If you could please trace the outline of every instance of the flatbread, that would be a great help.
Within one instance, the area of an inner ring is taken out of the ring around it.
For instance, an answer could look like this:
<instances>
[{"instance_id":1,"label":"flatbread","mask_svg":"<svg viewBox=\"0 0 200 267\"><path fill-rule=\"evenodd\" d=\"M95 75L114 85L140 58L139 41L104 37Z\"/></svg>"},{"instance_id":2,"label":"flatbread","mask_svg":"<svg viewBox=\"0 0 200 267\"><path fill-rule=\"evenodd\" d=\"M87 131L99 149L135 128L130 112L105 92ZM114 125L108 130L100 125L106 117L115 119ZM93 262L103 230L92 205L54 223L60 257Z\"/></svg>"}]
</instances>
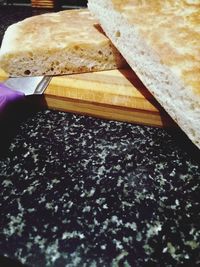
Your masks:
<instances>
[{"instance_id":1,"label":"flatbread","mask_svg":"<svg viewBox=\"0 0 200 267\"><path fill-rule=\"evenodd\" d=\"M98 26L97 22L91 15L87 9L69 10L54 13L49 13L31 17L8 27L3 38L2 45L0 52L0 67L12 76L29 76L52 75L67 74L92 71L106 70L120 68L125 65L125 61L120 54Z\"/></svg>"},{"instance_id":2,"label":"flatbread","mask_svg":"<svg viewBox=\"0 0 200 267\"><path fill-rule=\"evenodd\" d=\"M116 46L132 68L150 91L195 144L200 148L200 0L131 0L89 0L89 8L99 21L102 27L115 46Z\"/></svg>"}]
</instances>

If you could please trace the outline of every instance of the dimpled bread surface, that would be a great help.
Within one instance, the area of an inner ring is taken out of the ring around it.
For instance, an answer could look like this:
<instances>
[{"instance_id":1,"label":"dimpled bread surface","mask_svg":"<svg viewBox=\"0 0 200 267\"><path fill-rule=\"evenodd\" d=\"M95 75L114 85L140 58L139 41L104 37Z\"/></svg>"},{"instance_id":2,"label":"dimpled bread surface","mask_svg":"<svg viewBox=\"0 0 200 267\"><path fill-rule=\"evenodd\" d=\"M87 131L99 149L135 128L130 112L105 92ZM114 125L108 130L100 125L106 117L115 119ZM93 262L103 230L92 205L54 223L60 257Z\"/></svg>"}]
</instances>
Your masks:
<instances>
[{"instance_id":1,"label":"dimpled bread surface","mask_svg":"<svg viewBox=\"0 0 200 267\"><path fill-rule=\"evenodd\" d=\"M166 0L89 0L89 8L98 20L105 32L146 86L195 144L200 148L200 0L176 0L178 1Z\"/></svg>"},{"instance_id":2,"label":"dimpled bread surface","mask_svg":"<svg viewBox=\"0 0 200 267\"><path fill-rule=\"evenodd\" d=\"M139 30L145 40L154 50L158 52L159 56L164 64L170 67L170 69L188 85L200 94L200 1L191 0L189 1L176 1L170 0L166 1L160 0L132 1L128 0L122 1L113 1L114 6L117 11L122 12L130 24L134 24Z\"/></svg>"},{"instance_id":3,"label":"dimpled bread surface","mask_svg":"<svg viewBox=\"0 0 200 267\"><path fill-rule=\"evenodd\" d=\"M114 69L125 65L125 61L105 35L97 24L97 22L91 15L86 8L81 10L70 10L53 13L49 13L31 17L10 26L7 30L4 35L0 52L0 67L12 76L30 76L51 75L68 74L72 73L110 69Z\"/></svg>"}]
</instances>

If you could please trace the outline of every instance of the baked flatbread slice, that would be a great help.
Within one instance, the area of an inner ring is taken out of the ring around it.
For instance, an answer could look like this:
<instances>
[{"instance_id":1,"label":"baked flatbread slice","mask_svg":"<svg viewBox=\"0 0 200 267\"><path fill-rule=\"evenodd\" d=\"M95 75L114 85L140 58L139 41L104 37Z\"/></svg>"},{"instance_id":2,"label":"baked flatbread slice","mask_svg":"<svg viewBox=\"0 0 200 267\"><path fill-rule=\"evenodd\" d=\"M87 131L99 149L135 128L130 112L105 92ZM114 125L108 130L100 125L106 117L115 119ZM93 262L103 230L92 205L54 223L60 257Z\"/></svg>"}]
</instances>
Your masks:
<instances>
[{"instance_id":1,"label":"baked flatbread slice","mask_svg":"<svg viewBox=\"0 0 200 267\"><path fill-rule=\"evenodd\" d=\"M108 36L146 86L195 144L200 148L200 0L180 0L176 1L162 0L89 0L89 8L99 21L102 27Z\"/></svg>"},{"instance_id":2,"label":"baked flatbread slice","mask_svg":"<svg viewBox=\"0 0 200 267\"><path fill-rule=\"evenodd\" d=\"M67 74L92 71L106 70L120 68L125 65L125 61L97 24L97 22L91 15L87 9L77 10L70 10L54 13L50 13L31 17L10 26L6 31L2 42L2 46L0 52L0 67L12 76L29 76L52 75Z\"/></svg>"}]
</instances>

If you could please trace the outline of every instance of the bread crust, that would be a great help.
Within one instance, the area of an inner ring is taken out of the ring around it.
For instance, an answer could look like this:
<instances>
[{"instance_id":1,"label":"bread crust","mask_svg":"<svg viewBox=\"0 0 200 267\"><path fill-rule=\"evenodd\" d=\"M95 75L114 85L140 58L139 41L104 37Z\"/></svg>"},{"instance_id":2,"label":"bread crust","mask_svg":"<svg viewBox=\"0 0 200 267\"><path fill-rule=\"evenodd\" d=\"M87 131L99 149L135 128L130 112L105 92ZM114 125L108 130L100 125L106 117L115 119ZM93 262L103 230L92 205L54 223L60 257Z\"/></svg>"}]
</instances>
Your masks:
<instances>
[{"instance_id":1,"label":"bread crust","mask_svg":"<svg viewBox=\"0 0 200 267\"><path fill-rule=\"evenodd\" d=\"M114 9L122 14L129 24L134 25L151 48L159 55L160 59L164 65L169 66L171 71L181 79L185 84L189 86L198 94L200 94L200 1L182 0L175 1L171 0L164 1L162 0L128 0L122 1L112 0L112 2Z\"/></svg>"},{"instance_id":2,"label":"bread crust","mask_svg":"<svg viewBox=\"0 0 200 267\"><path fill-rule=\"evenodd\" d=\"M66 74L78 72L93 71L98 70L113 69L124 66L125 62L122 57L105 35L105 34L96 27L97 22L87 9L77 10L70 10L53 13L49 13L31 17L10 26L5 33L0 52L0 67L10 74L10 76L29 76Z\"/></svg>"},{"instance_id":3,"label":"bread crust","mask_svg":"<svg viewBox=\"0 0 200 267\"><path fill-rule=\"evenodd\" d=\"M103 0L89 0L89 8L98 19L103 29L124 57L146 86L195 144L200 148L200 44L200 0L180 0L176 1L168 0Z\"/></svg>"}]
</instances>

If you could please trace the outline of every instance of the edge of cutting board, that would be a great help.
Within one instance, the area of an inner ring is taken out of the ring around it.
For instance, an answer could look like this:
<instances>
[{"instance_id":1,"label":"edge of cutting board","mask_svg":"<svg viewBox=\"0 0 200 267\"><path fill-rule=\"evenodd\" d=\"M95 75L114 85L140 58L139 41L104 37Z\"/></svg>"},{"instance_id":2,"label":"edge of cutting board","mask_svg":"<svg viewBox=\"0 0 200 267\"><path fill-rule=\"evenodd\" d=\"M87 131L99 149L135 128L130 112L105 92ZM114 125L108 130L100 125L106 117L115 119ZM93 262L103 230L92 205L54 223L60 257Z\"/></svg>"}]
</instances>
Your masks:
<instances>
[{"instance_id":1,"label":"edge of cutting board","mask_svg":"<svg viewBox=\"0 0 200 267\"><path fill-rule=\"evenodd\" d=\"M58 76L53 77L49 85L45 91L42 103L45 108L54 109L62 111L92 116L105 119L121 121L145 125L161 127L173 127L176 125L148 91L131 69L125 69L121 70L113 70L96 72ZM0 80L4 80L9 77L5 72L0 69Z\"/></svg>"},{"instance_id":2,"label":"edge of cutting board","mask_svg":"<svg viewBox=\"0 0 200 267\"><path fill-rule=\"evenodd\" d=\"M161 114L148 111L145 111L132 108L127 108L111 105L90 102L86 101L76 100L69 98L55 98L49 95L45 95L45 104L49 109L53 109L57 110L84 115L93 116L97 118L101 118L103 119L120 121L125 122L138 124L143 125L161 127L173 127L174 123L166 116L162 116Z\"/></svg>"}]
</instances>

